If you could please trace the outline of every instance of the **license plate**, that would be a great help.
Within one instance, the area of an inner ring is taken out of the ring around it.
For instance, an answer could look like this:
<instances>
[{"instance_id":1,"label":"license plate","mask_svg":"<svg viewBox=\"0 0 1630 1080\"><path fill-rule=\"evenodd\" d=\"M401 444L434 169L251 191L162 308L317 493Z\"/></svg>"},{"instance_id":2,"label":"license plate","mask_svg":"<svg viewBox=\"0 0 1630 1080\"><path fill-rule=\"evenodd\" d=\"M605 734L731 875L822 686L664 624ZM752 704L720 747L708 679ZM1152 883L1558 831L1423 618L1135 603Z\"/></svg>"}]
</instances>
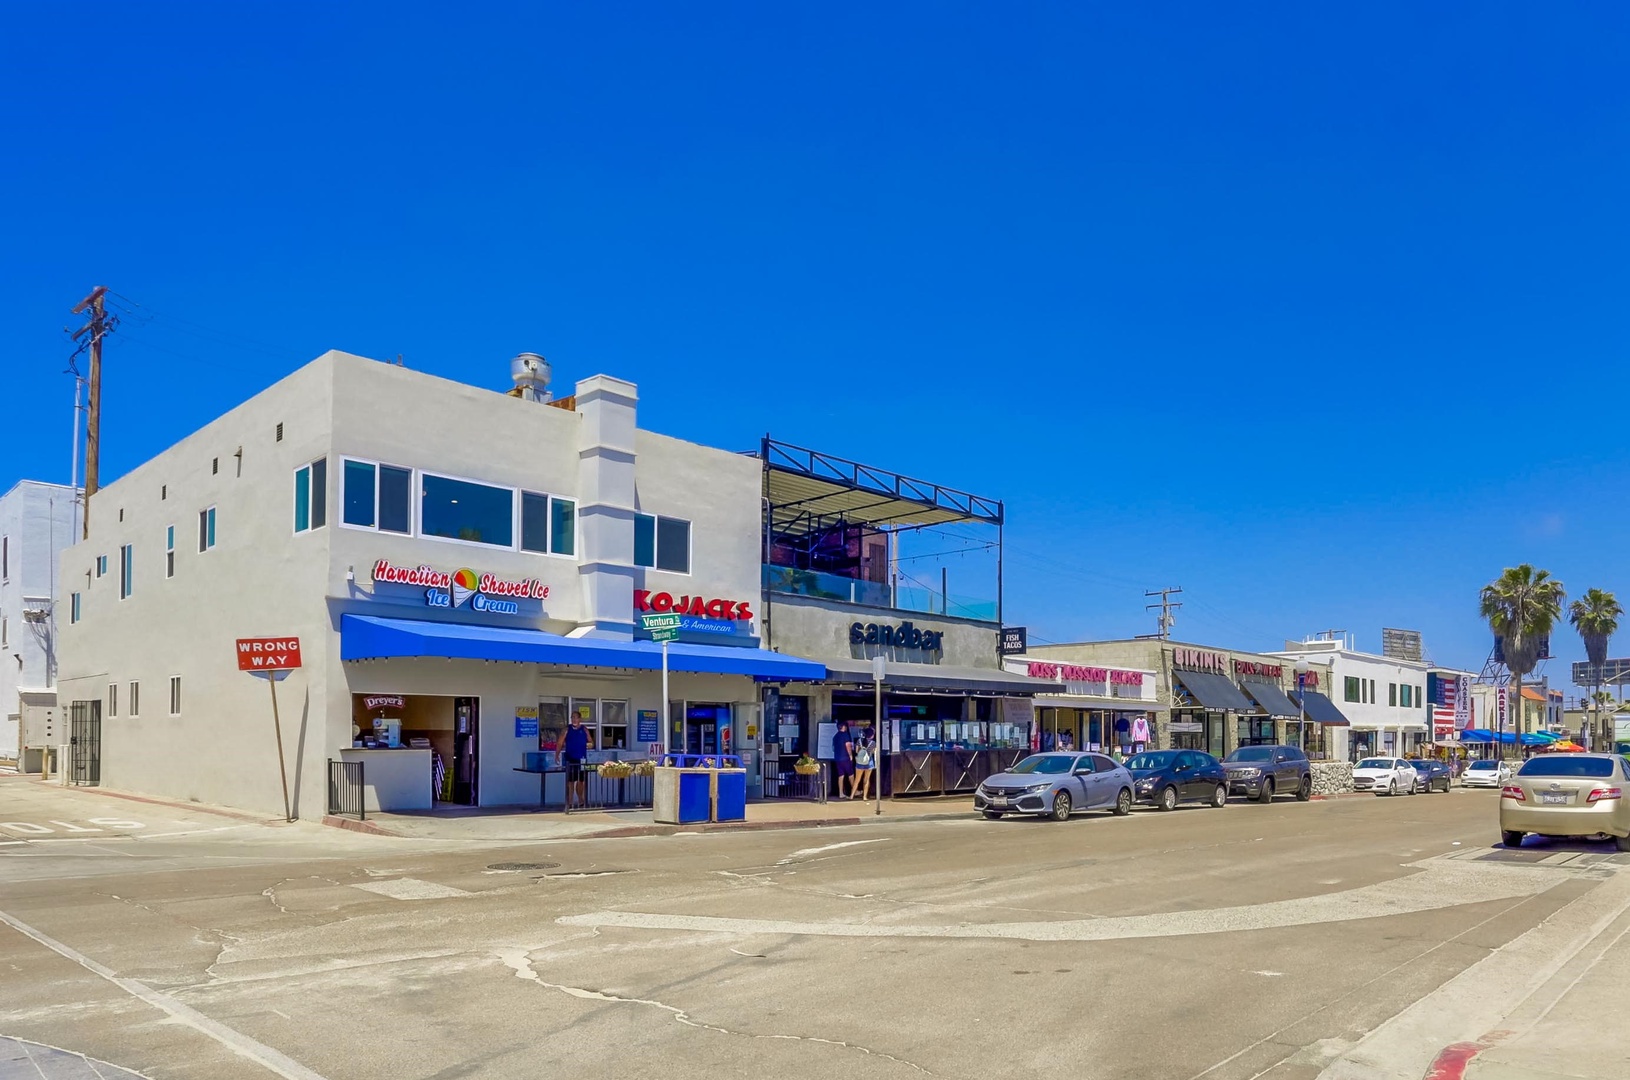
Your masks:
<instances>
[{"instance_id":1,"label":"license plate","mask_svg":"<svg viewBox=\"0 0 1630 1080\"><path fill-rule=\"evenodd\" d=\"M1008 801L1007 797L996 796L990 798L989 803L994 806L1003 806L1007 805Z\"/></svg>"},{"instance_id":2,"label":"license plate","mask_svg":"<svg viewBox=\"0 0 1630 1080\"><path fill-rule=\"evenodd\" d=\"M1564 805L1571 802L1571 795L1567 793L1540 793L1540 803L1550 805Z\"/></svg>"}]
</instances>

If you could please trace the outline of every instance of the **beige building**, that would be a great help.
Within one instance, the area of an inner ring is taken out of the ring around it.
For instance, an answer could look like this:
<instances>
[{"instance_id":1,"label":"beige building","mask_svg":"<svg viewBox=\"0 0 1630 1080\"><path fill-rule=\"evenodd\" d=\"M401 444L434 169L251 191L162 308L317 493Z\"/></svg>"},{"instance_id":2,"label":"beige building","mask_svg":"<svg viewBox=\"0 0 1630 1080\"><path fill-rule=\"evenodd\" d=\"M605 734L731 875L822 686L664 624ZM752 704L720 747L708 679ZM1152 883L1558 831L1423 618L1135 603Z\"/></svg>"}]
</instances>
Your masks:
<instances>
[{"instance_id":1,"label":"beige building","mask_svg":"<svg viewBox=\"0 0 1630 1080\"><path fill-rule=\"evenodd\" d=\"M1340 757L1339 735L1348 722L1328 696L1331 678L1329 661L1307 660L1305 672L1285 657L1149 638L1032 647L1021 657L1009 658L1010 667L1047 676L1049 666L1070 665L1083 671L1061 671L1053 677L1064 685L1060 693L1036 698L1042 731L1067 732L1078 747L1098 746L1127 753L1142 749L1198 749L1221 758L1240 745L1302 742L1311 758ZM1307 690L1298 694L1298 676Z\"/></svg>"},{"instance_id":2,"label":"beige building","mask_svg":"<svg viewBox=\"0 0 1630 1080\"><path fill-rule=\"evenodd\" d=\"M641 757L663 742L661 651L638 627L642 613L681 613L681 639L671 647L668 739L709 752L756 750L761 680L820 677L825 669L760 647L761 472L758 460L641 430L634 385L604 375L580 380L571 399L546 401L547 365L526 353L514 363L515 391L501 393L330 351L95 494L90 537L61 555L60 699L80 720L98 722L101 782L113 787L281 814L285 771L293 812L309 819L325 813L330 762L364 762L369 805L412 810L441 802L484 806L535 803L550 794L526 755L552 749L573 714L590 729L593 757ZM301 665L277 685L283 741L276 741L268 682L240 670L239 639L298 639Z\"/></svg>"}]
</instances>

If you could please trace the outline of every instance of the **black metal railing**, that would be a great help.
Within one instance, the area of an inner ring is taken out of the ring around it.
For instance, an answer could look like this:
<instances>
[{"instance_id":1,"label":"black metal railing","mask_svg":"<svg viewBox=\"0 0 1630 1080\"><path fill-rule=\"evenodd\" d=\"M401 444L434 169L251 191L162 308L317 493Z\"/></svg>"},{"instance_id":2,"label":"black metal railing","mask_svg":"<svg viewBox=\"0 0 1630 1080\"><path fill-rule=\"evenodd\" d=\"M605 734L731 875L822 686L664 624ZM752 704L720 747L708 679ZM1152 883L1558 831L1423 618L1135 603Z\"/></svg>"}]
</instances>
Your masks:
<instances>
[{"instance_id":1,"label":"black metal railing","mask_svg":"<svg viewBox=\"0 0 1630 1080\"><path fill-rule=\"evenodd\" d=\"M790 769L780 771L773 775L767 774L763 777L763 795L768 798L811 801L824 804L828 799L828 782L824 763L816 772L806 774Z\"/></svg>"},{"instance_id":2,"label":"black metal railing","mask_svg":"<svg viewBox=\"0 0 1630 1080\"><path fill-rule=\"evenodd\" d=\"M653 806L653 775L635 773L628 776L604 776L592 768L584 768L580 787L574 790L569 783L566 794L566 810L635 809Z\"/></svg>"},{"instance_id":3,"label":"black metal railing","mask_svg":"<svg viewBox=\"0 0 1630 1080\"><path fill-rule=\"evenodd\" d=\"M365 820L364 777L364 761L351 762L330 760L328 783L328 814L334 816L354 816L359 820Z\"/></svg>"}]
</instances>

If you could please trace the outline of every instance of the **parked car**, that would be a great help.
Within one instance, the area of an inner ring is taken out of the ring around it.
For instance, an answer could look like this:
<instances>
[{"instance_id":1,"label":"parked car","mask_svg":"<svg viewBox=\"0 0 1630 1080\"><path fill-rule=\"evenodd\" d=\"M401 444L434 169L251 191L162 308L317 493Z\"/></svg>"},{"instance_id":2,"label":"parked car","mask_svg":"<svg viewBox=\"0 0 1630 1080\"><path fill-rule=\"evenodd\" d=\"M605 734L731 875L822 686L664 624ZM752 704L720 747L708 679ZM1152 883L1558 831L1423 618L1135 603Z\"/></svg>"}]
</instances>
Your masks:
<instances>
[{"instance_id":1,"label":"parked car","mask_svg":"<svg viewBox=\"0 0 1630 1080\"><path fill-rule=\"evenodd\" d=\"M1470 761L1461 777L1462 787L1478 787L1499 788L1508 782L1513 773L1510 764L1502 760L1487 759Z\"/></svg>"},{"instance_id":2,"label":"parked car","mask_svg":"<svg viewBox=\"0 0 1630 1080\"><path fill-rule=\"evenodd\" d=\"M1630 762L1616 755L1599 753L1544 754L1525 761L1501 791L1498 821L1505 847L1518 847L1527 833L1559 837L1610 835L1619 851L1630 851L1630 804L1624 796L1630 785Z\"/></svg>"},{"instance_id":3,"label":"parked car","mask_svg":"<svg viewBox=\"0 0 1630 1080\"><path fill-rule=\"evenodd\" d=\"M1134 780L1134 796L1137 801L1153 804L1163 811L1171 811L1182 801L1204 802L1216 808L1227 804L1227 776L1220 762L1208 754L1190 750L1145 751L1129 758L1124 764Z\"/></svg>"},{"instance_id":4,"label":"parked car","mask_svg":"<svg viewBox=\"0 0 1630 1080\"><path fill-rule=\"evenodd\" d=\"M1055 752L1029 755L1007 771L989 776L975 789L974 806L988 818L997 819L1008 813L1047 816L1062 821L1078 810L1106 809L1125 816L1133 805L1133 779L1127 769L1105 755L1094 753Z\"/></svg>"},{"instance_id":5,"label":"parked car","mask_svg":"<svg viewBox=\"0 0 1630 1080\"><path fill-rule=\"evenodd\" d=\"M1310 800L1312 793L1311 766L1301 748L1285 745L1240 746L1223 760L1229 794L1241 794L1264 803L1271 801L1275 794L1292 793L1301 801Z\"/></svg>"},{"instance_id":6,"label":"parked car","mask_svg":"<svg viewBox=\"0 0 1630 1080\"><path fill-rule=\"evenodd\" d=\"M1454 772L1447 763L1434 759L1410 759L1409 764L1416 770L1416 790L1425 794L1439 789L1445 793L1450 792Z\"/></svg>"},{"instance_id":7,"label":"parked car","mask_svg":"<svg viewBox=\"0 0 1630 1080\"><path fill-rule=\"evenodd\" d=\"M1417 773L1410 761L1399 758L1364 758L1354 766L1353 779L1355 792L1372 791L1377 795L1413 794L1417 789Z\"/></svg>"}]
</instances>

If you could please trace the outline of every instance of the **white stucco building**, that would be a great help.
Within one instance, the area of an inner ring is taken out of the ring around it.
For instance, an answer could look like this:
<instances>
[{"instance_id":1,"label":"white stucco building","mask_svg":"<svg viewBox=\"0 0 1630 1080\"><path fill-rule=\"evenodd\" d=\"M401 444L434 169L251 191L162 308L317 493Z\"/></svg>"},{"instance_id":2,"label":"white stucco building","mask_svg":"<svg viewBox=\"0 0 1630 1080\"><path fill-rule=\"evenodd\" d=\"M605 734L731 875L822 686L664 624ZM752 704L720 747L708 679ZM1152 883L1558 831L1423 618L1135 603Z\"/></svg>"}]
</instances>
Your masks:
<instances>
[{"instance_id":1,"label":"white stucco building","mask_svg":"<svg viewBox=\"0 0 1630 1080\"><path fill-rule=\"evenodd\" d=\"M95 494L90 537L61 556L61 701L79 723L100 722L100 782L113 787L282 813L282 788L268 683L239 670L238 638L298 638L303 665L278 686L290 799L299 817L323 815L330 761L364 760L372 804L412 809L440 801L479 805L537 804L544 781L520 770L529 751L550 750L571 714L585 719L597 754L640 757L661 741L660 649L636 629L640 612L684 612L680 641L672 646L671 724L707 752L752 749L761 704L756 679L822 678L825 668L759 647L761 476L757 459L661 436L638 427L636 386L601 374L577 382L573 397L551 402L466 385L347 354L328 352Z\"/></svg>"},{"instance_id":2,"label":"white stucco building","mask_svg":"<svg viewBox=\"0 0 1630 1080\"><path fill-rule=\"evenodd\" d=\"M1337 734L1347 745L1332 747L1333 758L1354 760L1371 755L1401 755L1413 753L1432 740L1431 715L1426 694L1430 665L1363 652L1340 640L1315 639L1299 642L1287 642L1285 651L1273 655L1331 664L1330 695L1351 726Z\"/></svg>"},{"instance_id":3,"label":"white stucco building","mask_svg":"<svg viewBox=\"0 0 1630 1080\"><path fill-rule=\"evenodd\" d=\"M67 486L23 480L0 498L0 760L20 760L24 712L31 716L30 730L39 729L39 738L47 738L43 716L54 706L57 669L57 633L53 599L58 557L74 538L77 522L74 489Z\"/></svg>"}]
</instances>

